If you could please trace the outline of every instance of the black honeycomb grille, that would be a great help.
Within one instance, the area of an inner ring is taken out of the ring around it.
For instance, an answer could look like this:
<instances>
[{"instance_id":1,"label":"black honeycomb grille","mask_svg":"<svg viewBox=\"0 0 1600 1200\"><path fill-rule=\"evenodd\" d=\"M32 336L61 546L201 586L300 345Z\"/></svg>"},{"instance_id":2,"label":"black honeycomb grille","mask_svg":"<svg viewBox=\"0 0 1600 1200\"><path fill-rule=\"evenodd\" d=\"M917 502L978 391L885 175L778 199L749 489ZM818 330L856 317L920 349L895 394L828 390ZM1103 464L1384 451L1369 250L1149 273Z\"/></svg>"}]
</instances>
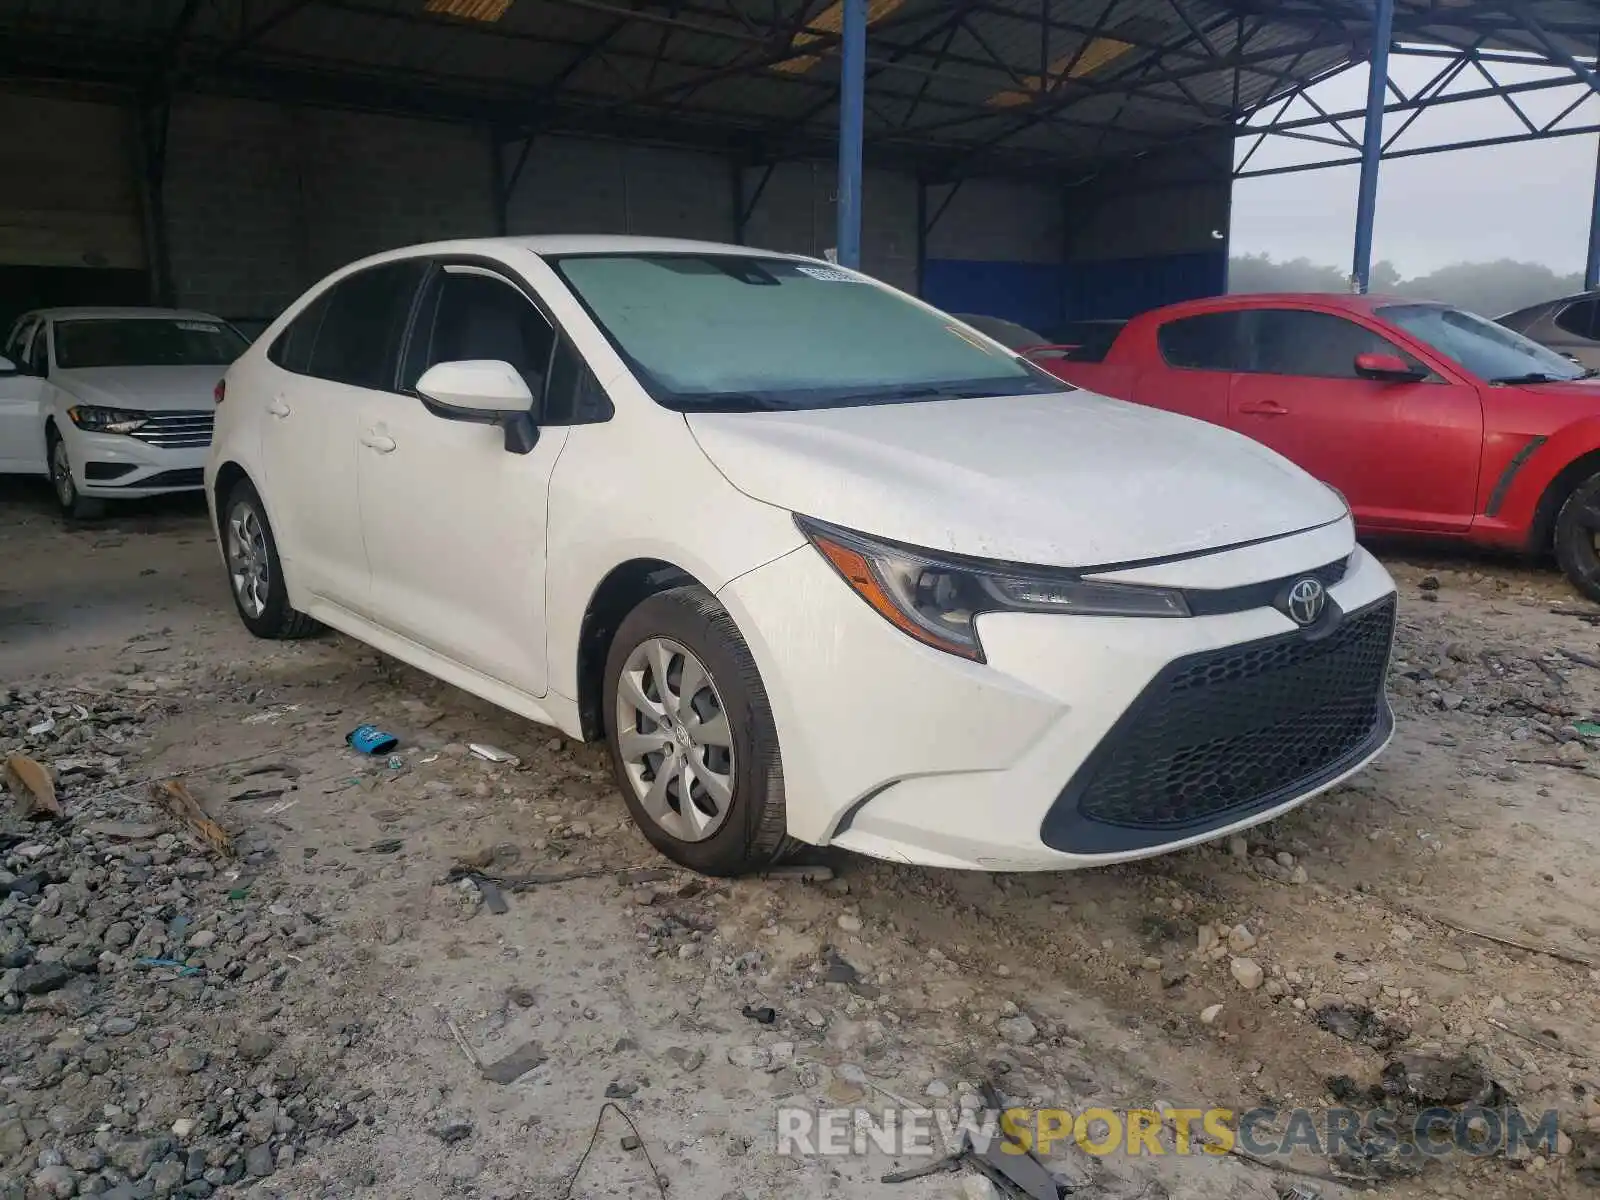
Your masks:
<instances>
[{"instance_id":1,"label":"black honeycomb grille","mask_svg":"<svg viewBox=\"0 0 1600 1200\"><path fill-rule=\"evenodd\" d=\"M1078 813L1093 822L1151 830L1172 830L1209 821L1216 825L1300 793L1335 774L1384 735L1391 720L1383 689L1395 619L1393 597L1346 617L1330 634L1315 640L1298 633L1180 659L1153 681L1062 795L1063 802L1075 794Z\"/></svg>"}]
</instances>

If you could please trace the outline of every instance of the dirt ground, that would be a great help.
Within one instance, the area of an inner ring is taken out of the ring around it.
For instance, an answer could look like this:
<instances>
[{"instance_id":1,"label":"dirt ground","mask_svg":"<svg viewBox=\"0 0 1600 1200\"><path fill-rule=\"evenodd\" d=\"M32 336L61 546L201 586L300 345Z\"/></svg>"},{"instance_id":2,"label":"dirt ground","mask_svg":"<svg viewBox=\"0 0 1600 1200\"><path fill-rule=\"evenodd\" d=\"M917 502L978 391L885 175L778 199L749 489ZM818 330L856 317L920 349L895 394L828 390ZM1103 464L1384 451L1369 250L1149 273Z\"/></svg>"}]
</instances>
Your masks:
<instances>
[{"instance_id":1,"label":"dirt ground","mask_svg":"<svg viewBox=\"0 0 1600 1200\"><path fill-rule=\"evenodd\" d=\"M187 992L100 953L96 988L75 1007L30 995L0 1014L0 1196L216 1194L291 1197L644 1197L665 1195L711 1199L983 1196L975 1177L948 1173L892 1186L879 1178L911 1158L778 1156L774 1132L777 1106L953 1104L987 1080L1013 1101L1067 1107L1328 1107L1342 1089L1376 1086L1396 1050L1469 1056L1524 1111L1559 1110L1564 1154L1443 1158L1404 1178L1351 1182L1350 1166L1299 1153L1291 1173L1234 1156L1091 1156L1062 1141L1047 1159L1085 1198L1275 1198L1296 1182L1310 1195L1509 1197L1591 1194L1600 1097L1595 1001L1600 976L1600 741L1580 732L1600 711L1600 626L1555 573L1514 562L1384 551L1402 594L1392 685L1399 730L1385 758L1351 783L1240 839L1109 871L999 876L927 870L820 853L835 877L702 881L668 869L630 824L599 747L572 744L334 635L287 645L252 640L235 619L201 505L141 506L93 526L65 527L33 488L0 492L0 702L0 752L21 747L44 762L84 753L53 738L98 711L130 713L97 771L70 762L60 781L68 821L36 850L12 840L11 855L98 854L113 879L144 887L154 946L185 904L216 915L218 939ZM211 1135L210 1175L176 1167L154 1190L115 1192L113 1165L132 1136L163 1135L176 1120L178 1146ZM147 780L181 776L238 842L237 863L216 865L143 797ZM473 884L447 876L464 859L493 874L580 873L508 894L496 915ZM344 747L343 734L366 721L400 735L397 759L364 759ZM109 817L161 825L153 856L108 849ZM608 1092L637 1127L643 1150L622 1148L628 1125L608 1111L580 1177L570 1184ZM500 1084L477 1069L529 1044L533 1070ZM470 756L466 743L489 742L521 758L517 767ZM111 1071L75 1065L100 1042L116 1044ZM144 1024L121 1040L105 1036L123 1008ZM35 931L46 914L0 900ZM50 734L14 727L59 712ZM742 1015L746 1005L776 1010L768 1026Z\"/></svg>"}]
</instances>

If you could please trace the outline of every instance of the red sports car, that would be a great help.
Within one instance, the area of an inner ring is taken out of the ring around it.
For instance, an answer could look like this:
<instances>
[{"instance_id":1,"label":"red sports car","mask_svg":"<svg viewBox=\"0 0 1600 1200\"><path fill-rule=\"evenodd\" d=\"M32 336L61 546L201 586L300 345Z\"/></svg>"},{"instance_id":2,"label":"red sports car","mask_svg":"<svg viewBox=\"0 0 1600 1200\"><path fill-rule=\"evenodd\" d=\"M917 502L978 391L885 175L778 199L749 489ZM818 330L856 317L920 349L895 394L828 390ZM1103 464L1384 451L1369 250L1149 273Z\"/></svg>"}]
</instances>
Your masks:
<instances>
[{"instance_id":1,"label":"red sports car","mask_svg":"<svg viewBox=\"0 0 1600 1200\"><path fill-rule=\"evenodd\" d=\"M1345 494L1361 532L1435 536L1539 553L1553 549L1563 570L1584 594L1600 602L1600 380L1583 367L1492 321L1446 305L1372 296L1283 294L1221 297L1162 307L1129 320L1106 349L1053 347L1037 356L1038 365L1083 388L1226 426L1267 444Z\"/></svg>"}]
</instances>

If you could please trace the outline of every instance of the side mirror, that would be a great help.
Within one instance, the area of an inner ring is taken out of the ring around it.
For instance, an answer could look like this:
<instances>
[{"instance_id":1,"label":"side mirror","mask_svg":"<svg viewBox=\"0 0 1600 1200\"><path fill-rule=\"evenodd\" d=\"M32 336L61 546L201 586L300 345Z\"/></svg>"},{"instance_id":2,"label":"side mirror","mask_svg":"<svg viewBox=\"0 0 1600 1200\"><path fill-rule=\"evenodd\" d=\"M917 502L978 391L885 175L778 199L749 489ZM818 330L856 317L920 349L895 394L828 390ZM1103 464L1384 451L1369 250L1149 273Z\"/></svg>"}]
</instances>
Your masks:
<instances>
[{"instance_id":1,"label":"side mirror","mask_svg":"<svg viewBox=\"0 0 1600 1200\"><path fill-rule=\"evenodd\" d=\"M435 414L448 419L498 425L503 427L507 452L526 454L532 450L538 439L538 431L530 412L535 400L521 374L507 362L500 360L462 360L437 363L428 369L417 382L416 389Z\"/></svg>"},{"instance_id":2,"label":"side mirror","mask_svg":"<svg viewBox=\"0 0 1600 1200\"><path fill-rule=\"evenodd\" d=\"M1375 381L1396 383L1420 381L1426 377L1426 372L1409 364L1397 354L1369 353L1356 354L1353 366L1358 377Z\"/></svg>"},{"instance_id":3,"label":"side mirror","mask_svg":"<svg viewBox=\"0 0 1600 1200\"><path fill-rule=\"evenodd\" d=\"M19 369L13 361L6 357L0 355L0 377L7 377L19 375L21 373Z\"/></svg>"}]
</instances>

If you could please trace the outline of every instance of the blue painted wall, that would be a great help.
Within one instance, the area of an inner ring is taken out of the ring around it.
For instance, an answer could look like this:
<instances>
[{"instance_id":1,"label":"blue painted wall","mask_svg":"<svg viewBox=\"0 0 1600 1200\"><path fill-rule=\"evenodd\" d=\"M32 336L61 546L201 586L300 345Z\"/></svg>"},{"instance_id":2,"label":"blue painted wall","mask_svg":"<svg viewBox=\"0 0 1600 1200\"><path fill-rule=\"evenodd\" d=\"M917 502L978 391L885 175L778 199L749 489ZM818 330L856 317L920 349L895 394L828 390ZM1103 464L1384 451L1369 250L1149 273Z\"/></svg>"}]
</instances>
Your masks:
<instances>
[{"instance_id":1,"label":"blue painted wall","mask_svg":"<svg viewBox=\"0 0 1600 1200\"><path fill-rule=\"evenodd\" d=\"M924 266L923 299L949 312L983 314L1006 318L1038 330L1048 330L1067 320L1129 317L1147 309L1183 300L1220 294L1226 290L1227 252L1219 250L1149 257L1053 264L931 259Z\"/></svg>"}]
</instances>

